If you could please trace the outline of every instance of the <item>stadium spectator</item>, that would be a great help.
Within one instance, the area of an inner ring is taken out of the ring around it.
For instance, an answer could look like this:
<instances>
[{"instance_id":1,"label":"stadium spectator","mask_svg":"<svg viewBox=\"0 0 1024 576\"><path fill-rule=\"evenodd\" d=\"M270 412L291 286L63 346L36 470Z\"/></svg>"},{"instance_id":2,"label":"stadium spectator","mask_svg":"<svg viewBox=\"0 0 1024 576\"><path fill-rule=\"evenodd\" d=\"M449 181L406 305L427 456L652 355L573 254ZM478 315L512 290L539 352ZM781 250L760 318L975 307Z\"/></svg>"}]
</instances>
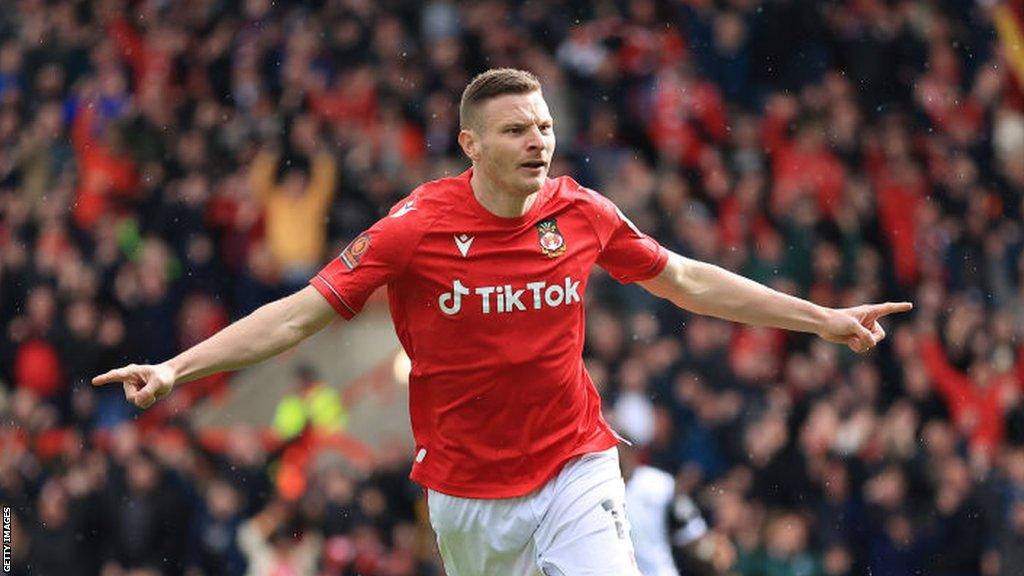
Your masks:
<instances>
[{"instance_id":1,"label":"stadium spectator","mask_svg":"<svg viewBox=\"0 0 1024 576\"><path fill-rule=\"evenodd\" d=\"M323 258L326 242L326 217L335 189L335 164L329 153L316 150L316 124L310 117L297 119L292 126L292 140L298 140L303 147L296 151L298 155L292 158L282 158L267 152L258 153L253 162L251 179L254 192L265 209L267 245L276 266L280 267L283 282L288 289L298 286L312 274Z\"/></svg>"},{"instance_id":2,"label":"stadium spectator","mask_svg":"<svg viewBox=\"0 0 1024 576\"><path fill-rule=\"evenodd\" d=\"M252 518L242 523L238 530L238 545L245 554L248 564L246 574L250 576L271 576L277 574L314 574L321 552L322 538L318 532L307 529L286 503L274 501Z\"/></svg>"}]
</instances>

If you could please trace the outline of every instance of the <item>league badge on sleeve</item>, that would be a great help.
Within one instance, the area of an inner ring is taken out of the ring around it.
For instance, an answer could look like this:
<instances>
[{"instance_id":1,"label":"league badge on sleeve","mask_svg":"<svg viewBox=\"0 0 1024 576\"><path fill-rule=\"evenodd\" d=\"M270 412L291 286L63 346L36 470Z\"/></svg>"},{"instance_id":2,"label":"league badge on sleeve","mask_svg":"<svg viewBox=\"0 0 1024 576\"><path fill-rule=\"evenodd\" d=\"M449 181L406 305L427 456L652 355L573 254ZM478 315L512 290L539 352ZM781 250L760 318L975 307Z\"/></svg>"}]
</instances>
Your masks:
<instances>
[{"instance_id":1,"label":"league badge on sleeve","mask_svg":"<svg viewBox=\"0 0 1024 576\"><path fill-rule=\"evenodd\" d=\"M358 264L361 258L365 253L369 247L370 243L370 236L369 232L364 232L351 241L347 247L340 253L339 258L349 270L353 270Z\"/></svg>"},{"instance_id":2,"label":"league badge on sleeve","mask_svg":"<svg viewBox=\"0 0 1024 576\"><path fill-rule=\"evenodd\" d=\"M565 240L557 226L556 220L552 218L541 222L537 224L537 229L539 237L539 242L542 253L549 258L554 258L563 255L566 250Z\"/></svg>"}]
</instances>

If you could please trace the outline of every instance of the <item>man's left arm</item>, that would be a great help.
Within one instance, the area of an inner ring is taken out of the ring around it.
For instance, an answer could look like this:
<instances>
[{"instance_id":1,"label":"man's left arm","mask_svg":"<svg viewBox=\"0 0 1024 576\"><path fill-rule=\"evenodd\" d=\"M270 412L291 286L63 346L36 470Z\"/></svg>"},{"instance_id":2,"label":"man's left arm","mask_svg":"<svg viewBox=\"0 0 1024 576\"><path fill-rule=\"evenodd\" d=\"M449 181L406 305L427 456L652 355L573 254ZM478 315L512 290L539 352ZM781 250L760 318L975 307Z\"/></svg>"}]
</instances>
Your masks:
<instances>
[{"instance_id":1,"label":"man's left arm","mask_svg":"<svg viewBox=\"0 0 1024 576\"><path fill-rule=\"evenodd\" d=\"M310 194L317 199L318 206L328 207L335 193L337 174L337 166L334 158L329 152L321 151L315 154L312 159L312 175L308 189Z\"/></svg>"},{"instance_id":2,"label":"man's left arm","mask_svg":"<svg viewBox=\"0 0 1024 576\"><path fill-rule=\"evenodd\" d=\"M847 345L856 352L863 352L873 347L886 336L877 320L889 314L908 311L913 307L910 302L871 304L841 309L828 308L775 290L711 264L670 253L667 264L660 274L639 284L653 294L669 300L684 309L700 314L753 325L773 327L816 334L828 341Z\"/></svg>"}]
</instances>

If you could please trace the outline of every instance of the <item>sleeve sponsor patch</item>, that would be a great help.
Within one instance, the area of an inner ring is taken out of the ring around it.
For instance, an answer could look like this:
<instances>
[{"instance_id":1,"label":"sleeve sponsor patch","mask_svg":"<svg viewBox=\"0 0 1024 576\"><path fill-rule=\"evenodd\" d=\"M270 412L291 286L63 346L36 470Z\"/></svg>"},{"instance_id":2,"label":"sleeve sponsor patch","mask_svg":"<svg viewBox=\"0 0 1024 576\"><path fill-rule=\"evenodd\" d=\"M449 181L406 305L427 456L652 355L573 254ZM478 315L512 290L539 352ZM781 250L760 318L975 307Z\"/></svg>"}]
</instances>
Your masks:
<instances>
[{"instance_id":1,"label":"sleeve sponsor patch","mask_svg":"<svg viewBox=\"0 0 1024 576\"><path fill-rule=\"evenodd\" d=\"M339 258L349 270L353 270L358 265L361 258L369 248L371 238L369 232L364 232L351 241L347 247L340 253Z\"/></svg>"}]
</instances>

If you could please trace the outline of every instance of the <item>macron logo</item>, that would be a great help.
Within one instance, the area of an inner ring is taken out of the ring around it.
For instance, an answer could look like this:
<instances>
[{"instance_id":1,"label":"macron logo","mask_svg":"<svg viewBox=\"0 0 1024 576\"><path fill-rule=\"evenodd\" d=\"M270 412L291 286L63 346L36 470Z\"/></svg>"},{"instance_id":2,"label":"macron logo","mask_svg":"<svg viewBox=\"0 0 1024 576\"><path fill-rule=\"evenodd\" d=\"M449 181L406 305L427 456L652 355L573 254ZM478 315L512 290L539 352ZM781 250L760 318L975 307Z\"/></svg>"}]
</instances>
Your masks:
<instances>
[{"instance_id":1,"label":"macron logo","mask_svg":"<svg viewBox=\"0 0 1024 576\"><path fill-rule=\"evenodd\" d=\"M403 216L409 212L415 210L414 204L414 200L409 200L397 210L394 214L390 215L391 218L399 218Z\"/></svg>"},{"instance_id":2,"label":"macron logo","mask_svg":"<svg viewBox=\"0 0 1024 576\"><path fill-rule=\"evenodd\" d=\"M469 236L465 234L462 234L454 236L454 240L456 244L459 251L463 257L467 257L470 247L474 240L474 237Z\"/></svg>"},{"instance_id":3,"label":"macron logo","mask_svg":"<svg viewBox=\"0 0 1024 576\"><path fill-rule=\"evenodd\" d=\"M567 276L563 283L549 284L543 281L527 283L523 288L516 288L511 285L485 286L473 289L464 285L458 280L453 280L453 290L439 295L438 302L441 311L447 315L455 315L461 311L464 299L468 299L473 295L479 296L482 314L519 312L530 309L538 310L544 307L551 308L581 302L579 291L579 282Z\"/></svg>"}]
</instances>

